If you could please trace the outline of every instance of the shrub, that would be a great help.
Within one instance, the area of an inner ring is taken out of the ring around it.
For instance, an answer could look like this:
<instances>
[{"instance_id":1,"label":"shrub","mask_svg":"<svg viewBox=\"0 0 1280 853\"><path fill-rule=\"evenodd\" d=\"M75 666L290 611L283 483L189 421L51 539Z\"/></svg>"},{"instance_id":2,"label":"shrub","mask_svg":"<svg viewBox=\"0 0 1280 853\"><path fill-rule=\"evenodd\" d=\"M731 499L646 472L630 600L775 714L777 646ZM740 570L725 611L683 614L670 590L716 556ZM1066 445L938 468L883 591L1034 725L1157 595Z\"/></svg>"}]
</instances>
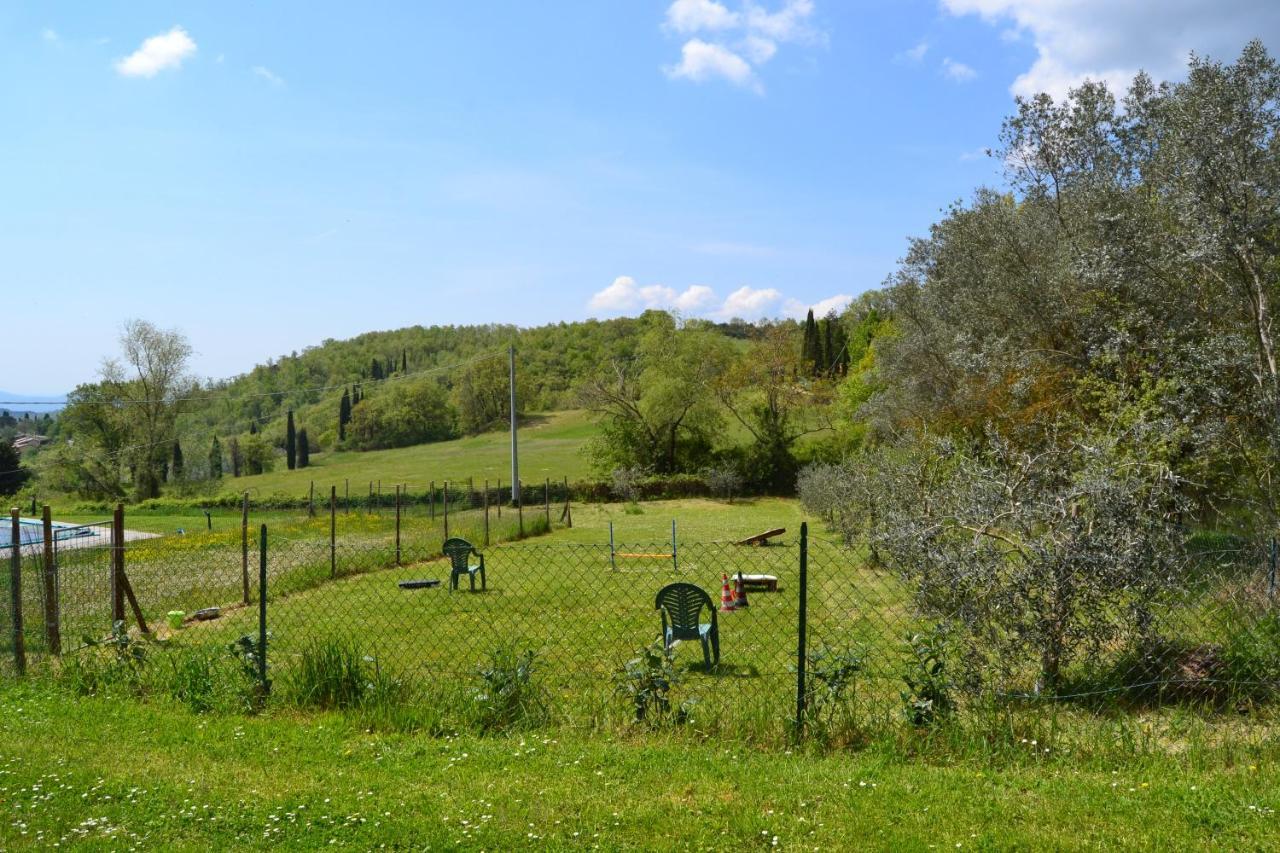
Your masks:
<instances>
[{"instance_id":1,"label":"shrub","mask_svg":"<svg viewBox=\"0 0 1280 853\"><path fill-rule=\"evenodd\" d=\"M637 721L657 726L667 719L671 711L671 691L679 682L673 652L659 640L639 650L636 657L626 662L616 673L614 679L616 692L627 698ZM687 721L687 705L682 704L675 717L677 724Z\"/></svg>"},{"instance_id":2,"label":"shrub","mask_svg":"<svg viewBox=\"0 0 1280 853\"><path fill-rule=\"evenodd\" d=\"M546 693L535 679L537 652L532 649L520 649L513 643L503 643L491 650L486 664L480 667L477 673L482 683L474 695L480 728L486 732L536 725L546 721L548 714Z\"/></svg>"},{"instance_id":3,"label":"shrub","mask_svg":"<svg viewBox=\"0 0 1280 853\"><path fill-rule=\"evenodd\" d=\"M857 681L865 667L866 651L857 645L837 648L822 645L807 654L807 677L805 686L806 706L806 721L817 728L816 732L811 728L812 733L829 739L841 723L850 723L856 692Z\"/></svg>"},{"instance_id":4,"label":"shrub","mask_svg":"<svg viewBox=\"0 0 1280 853\"><path fill-rule=\"evenodd\" d=\"M911 724L918 727L931 726L952 715L955 709L952 692L954 686L947 673L947 640L945 631L936 625L931 631L909 634L906 639L905 663L902 678L906 688L900 694L904 703L904 715Z\"/></svg>"}]
</instances>

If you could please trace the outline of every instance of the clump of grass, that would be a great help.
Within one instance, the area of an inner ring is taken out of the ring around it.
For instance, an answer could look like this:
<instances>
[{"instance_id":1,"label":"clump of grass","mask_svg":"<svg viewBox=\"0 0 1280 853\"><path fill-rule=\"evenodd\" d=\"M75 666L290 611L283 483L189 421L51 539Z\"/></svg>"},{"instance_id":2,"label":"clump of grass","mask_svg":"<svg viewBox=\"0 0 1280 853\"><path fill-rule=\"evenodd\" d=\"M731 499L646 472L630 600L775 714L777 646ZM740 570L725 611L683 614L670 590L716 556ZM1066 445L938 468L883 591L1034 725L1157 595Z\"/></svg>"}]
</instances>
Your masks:
<instances>
[{"instance_id":1,"label":"clump of grass","mask_svg":"<svg viewBox=\"0 0 1280 853\"><path fill-rule=\"evenodd\" d=\"M260 694L255 674L237 663L235 657L216 647L198 647L174 649L165 655L165 666L157 667L156 688L197 713L223 712L249 712L258 708Z\"/></svg>"},{"instance_id":2,"label":"clump of grass","mask_svg":"<svg viewBox=\"0 0 1280 853\"><path fill-rule=\"evenodd\" d=\"M298 666L290 671L287 688L289 697L299 706L322 709L346 709L358 707L373 685L372 659L365 656L355 643L342 638L327 637L313 641L302 649Z\"/></svg>"}]
</instances>

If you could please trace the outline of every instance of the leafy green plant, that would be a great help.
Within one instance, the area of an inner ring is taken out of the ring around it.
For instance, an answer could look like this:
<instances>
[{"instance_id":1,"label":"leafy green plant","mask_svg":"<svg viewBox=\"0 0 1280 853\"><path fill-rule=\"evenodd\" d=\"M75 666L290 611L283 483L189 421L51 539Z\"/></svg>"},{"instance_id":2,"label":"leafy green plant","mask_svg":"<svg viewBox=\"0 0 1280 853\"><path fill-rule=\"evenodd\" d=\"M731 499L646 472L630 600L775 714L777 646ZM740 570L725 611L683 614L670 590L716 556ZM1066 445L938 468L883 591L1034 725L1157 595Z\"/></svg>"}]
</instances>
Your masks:
<instances>
[{"instance_id":1,"label":"leafy green plant","mask_svg":"<svg viewBox=\"0 0 1280 853\"><path fill-rule=\"evenodd\" d=\"M865 668L866 651L858 646L833 647L821 645L806 655L807 663L807 677L805 687L807 722L818 724L827 734L839 720L849 716L856 693L857 680Z\"/></svg>"},{"instance_id":2,"label":"leafy green plant","mask_svg":"<svg viewBox=\"0 0 1280 853\"><path fill-rule=\"evenodd\" d=\"M547 701L545 693L535 679L537 651L527 648L522 650L512 643L503 643L490 650L488 660L477 672L482 682L474 695L481 729L486 732L542 723L547 717Z\"/></svg>"},{"instance_id":3,"label":"leafy green plant","mask_svg":"<svg viewBox=\"0 0 1280 853\"><path fill-rule=\"evenodd\" d=\"M634 710L636 721L657 725L667 718L672 709L671 691L679 682L673 651L659 640L639 650L637 656L626 662L614 676L616 693L628 698ZM676 723L684 723L688 715L687 704L682 703L675 716Z\"/></svg>"},{"instance_id":4,"label":"leafy green plant","mask_svg":"<svg viewBox=\"0 0 1280 853\"><path fill-rule=\"evenodd\" d=\"M952 715L955 709L952 693L954 686L947 672L947 640L945 630L940 626L935 626L931 631L908 634L906 638L905 666L902 677L906 688L900 694L904 703L904 715L911 724L918 727L931 726Z\"/></svg>"}]
</instances>

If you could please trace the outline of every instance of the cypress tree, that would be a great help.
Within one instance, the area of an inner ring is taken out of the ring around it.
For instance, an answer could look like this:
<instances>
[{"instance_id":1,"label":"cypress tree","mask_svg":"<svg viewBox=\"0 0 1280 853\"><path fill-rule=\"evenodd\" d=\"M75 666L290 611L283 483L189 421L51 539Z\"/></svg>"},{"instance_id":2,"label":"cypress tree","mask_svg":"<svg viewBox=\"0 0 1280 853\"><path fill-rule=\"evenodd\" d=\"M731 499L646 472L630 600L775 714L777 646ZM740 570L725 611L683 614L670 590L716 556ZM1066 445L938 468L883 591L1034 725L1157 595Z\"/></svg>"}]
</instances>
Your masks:
<instances>
[{"instance_id":1,"label":"cypress tree","mask_svg":"<svg viewBox=\"0 0 1280 853\"><path fill-rule=\"evenodd\" d=\"M402 349L401 362L401 373L407 372L407 348Z\"/></svg>"},{"instance_id":2,"label":"cypress tree","mask_svg":"<svg viewBox=\"0 0 1280 853\"><path fill-rule=\"evenodd\" d=\"M233 477L241 477L243 460L237 437L233 436L229 441L228 447Z\"/></svg>"},{"instance_id":3,"label":"cypress tree","mask_svg":"<svg viewBox=\"0 0 1280 853\"><path fill-rule=\"evenodd\" d=\"M339 442L345 441L346 424L351 420L352 399L345 387L340 403L338 431Z\"/></svg>"},{"instance_id":4,"label":"cypress tree","mask_svg":"<svg viewBox=\"0 0 1280 853\"><path fill-rule=\"evenodd\" d=\"M383 379L383 373L382 366L379 360L375 358L372 362L371 371L371 379L375 381Z\"/></svg>"},{"instance_id":5,"label":"cypress tree","mask_svg":"<svg viewBox=\"0 0 1280 853\"><path fill-rule=\"evenodd\" d=\"M293 411L289 410L287 414L286 445L287 468L293 471L296 467L296 433L294 421Z\"/></svg>"},{"instance_id":6,"label":"cypress tree","mask_svg":"<svg viewBox=\"0 0 1280 853\"><path fill-rule=\"evenodd\" d=\"M256 422L252 422L249 429L249 433L252 435L257 434L258 431Z\"/></svg>"},{"instance_id":7,"label":"cypress tree","mask_svg":"<svg viewBox=\"0 0 1280 853\"><path fill-rule=\"evenodd\" d=\"M220 479L223 475L223 459L221 446L218 437L214 434L209 454L209 474L211 479Z\"/></svg>"},{"instance_id":8,"label":"cypress tree","mask_svg":"<svg viewBox=\"0 0 1280 853\"><path fill-rule=\"evenodd\" d=\"M819 360L817 328L811 307L807 313L804 328L801 357L805 365L805 370L811 373L815 372Z\"/></svg>"},{"instance_id":9,"label":"cypress tree","mask_svg":"<svg viewBox=\"0 0 1280 853\"><path fill-rule=\"evenodd\" d=\"M304 468L309 466L309 443L306 429L302 428L298 433L297 439L298 445L298 468Z\"/></svg>"},{"instance_id":10,"label":"cypress tree","mask_svg":"<svg viewBox=\"0 0 1280 853\"><path fill-rule=\"evenodd\" d=\"M183 479L184 469L184 458L179 441L175 439L170 469L174 481Z\"/></svg>"}]
</instances>

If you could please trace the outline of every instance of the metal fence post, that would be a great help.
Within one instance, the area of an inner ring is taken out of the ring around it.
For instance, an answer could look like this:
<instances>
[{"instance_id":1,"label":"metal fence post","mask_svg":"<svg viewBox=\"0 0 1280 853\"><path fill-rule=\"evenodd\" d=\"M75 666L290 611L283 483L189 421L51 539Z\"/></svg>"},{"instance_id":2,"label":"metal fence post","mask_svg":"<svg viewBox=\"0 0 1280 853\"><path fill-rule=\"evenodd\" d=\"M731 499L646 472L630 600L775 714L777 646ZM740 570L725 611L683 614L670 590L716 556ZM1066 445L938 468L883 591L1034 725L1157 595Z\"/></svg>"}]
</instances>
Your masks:
<instances>
[{"instance_id":1,"label":"metal fence post","mask_svg":"<svg viewBox=\"0 0 1280 853\"><path fill-rule=\"evenodd\" d=\"M513 499L516 505L518 513L518 535L520 539L524 539L523 510L523 502L519 499L520 491L520 485L518 481L513 481L513 485L512 489Z\"/></svg>"},{"instance_id":2,"label":"metal fence post","mask_svg":"<svg viewBox=\"0 0 1280 853\"><path fill-rule=\"evenodd\" d=\"M484 523L484 543L487 547L490 543L490 529L489 506L489 489L487 478L484 482L483 501Z\"/></svg>"},{"instance_id":3,"label":"metal fence post","mask_svg":"<svg viewBox=\"0 0 1280 853\"><path fill-rule=\"evenodd\" d=\"M14 506L11 510L11 559L10 576L12 640L15 668L18 675L24 675L26 671L26 661L22 607L21 578L21 541L20 510Z\"/></svg>"},{"instance_id":4,"label":"metal fence post","mask_svg":"<svg viewBox=\"0 0 1280 853\"><path fill-rule=\"evenodd\" d=\"M336 578L336 486L331 486L330 509L330 526L329 537L331 565L331 578Z\"/></svg>"},{"instance_id":5,"label":"metal fence post","mask_svg":"<svg viewBox=\"0 0 1280 853\"><path fill-rule=\"evenodd\" d=\"M497 518L501 521L502 513L502 508L503 502L501 484L501 478L498 478L496 488Z\"/></svg>"},{"instance_id":6,"label":"metal fence post","mask_svg":"<svg viewBox=\"0 0 1280 853\"><path fill-rule=\"evenodd\" d=\"M429 488L429 513L431 521L435 521L435 487L434 480L431 480Z\"/></svg>"},{"instance_id":7,"label":"metal fence post","mask_svg":"<svg viewBox=\"0 0 1280 853\"><path fill-rule=\"evenodd\" d=\"M242 505L242 602L247 606L250 602L250 584L248 554L248 529L249 507L249 494L246 490L243 496Z\"/></svg>"},{"instance_id":8,"label":"metal fence post","mask_svg":"<svg viewBox=\"0 0 1280 853\"><path fill-rule=\"evenodd\" d=\"M350 501L349 478L344 478L344 514L349 515L350 511Z\"/></svg>"},{"instance_id":9,"label":"metal fence post","mask_svg":"<svg viewBox=\"0 0 1280 853\"><path fill-rule=\"evenodd\" d=\"M401 566L401 486L397 484L395 494L395 562L396 566Z\"/></svg>"},{"instance_id":10,"label":"metal fence post","mask_svg":"<svg viewBox=\"0 0 1280 853\"><path fill-rule=\"evenodd\" d=\"M802 522L800 529L799 562L798 627L796 701L795 734L798 739L803 736L806 698L807 629L808 522Z\"/></svg>"},{"instance_id":11,"label":"metal fence post","mask_svg":"<svg viewBox=\"0 0 1280 853\"><path fill-rule=\"evenodd\" d=\"M111 586L111 608L113 624L124 620L124 599L122 578L124 570L124 511L123 504L117 504L113 518L113 536Z\"/></svg>"},{"instance_id":12,"label":"metal fence post","mask_svg":"<svg viewBox=\"0 0 1280 853\"><path fill-rule=\"evenodd\" d=\"M260 546L258 606L259 623L258 648L258 672L260 685L264 695L269 691L270 685L267 675L267 603L268 596L267 571L268 558L267 553L267 524L262 524L260 528Z\"/></svg>"},{"instance_id":13,"label":"metal fence post","mask_svg":"<svg viewBox=\"0 0 1280 853\"><path fill-rule=\"evenodd\" d=\"M443 512L444 534L445 539L449 539L449 484L447 480L443 483Z\"/></svg>"},{"instance_id":14,"label":"metal fence post","mask_svg":"<svg viewBox=\"0 0 1280 853\"><path fill-rule=\"evenodd\" d=\"M548 532L551 528L549 490L549 478L546 478L544 482L544 513Z\"/></svg>"},{"instance_id":15,"label":"metal fence post","mask_svg":"<svg viewBox=\"0 0 1280 853\"><path fill-rule=\"evenodd\" d=\"M61 655L60 616L60 603L50 506L46 504L43 508L42 516L43 530L43 577L44 611L46 644L50 652L55 655Z\"/></svg>"}]
</instances>

